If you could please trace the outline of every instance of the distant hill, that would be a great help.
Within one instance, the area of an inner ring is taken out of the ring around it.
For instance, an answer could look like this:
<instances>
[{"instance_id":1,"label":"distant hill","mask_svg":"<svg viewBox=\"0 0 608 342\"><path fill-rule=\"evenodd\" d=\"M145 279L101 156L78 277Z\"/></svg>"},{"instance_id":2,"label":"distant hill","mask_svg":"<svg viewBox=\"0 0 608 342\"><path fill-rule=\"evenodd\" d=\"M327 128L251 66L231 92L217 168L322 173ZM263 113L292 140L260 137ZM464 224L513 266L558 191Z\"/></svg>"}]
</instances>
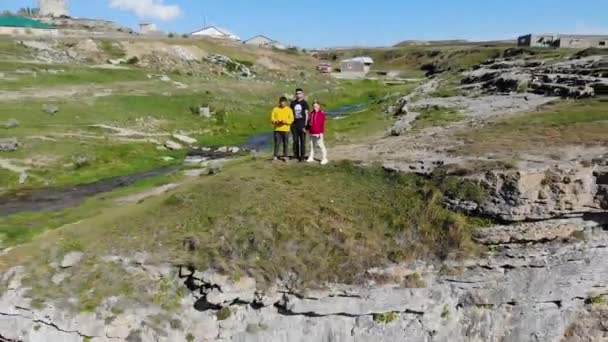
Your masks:
<instances>
[{"instance_id":1,"label":"distant hill","mask_svg":"<svg viewBox=\"0 0 608 342\"><path fill-rule=\"evenodd\" d=\"M418 40L407 40L397 43L392 47L398 47L421 46L441 46L464 45L484 45L507 44L514 44L516 40L506 40L484 41L478 41L460 40L456 39L454 40L434 40L430 41Z\"/></svg>"},{"instance_id":2,"label":"distant hill","mask_svg":"<svg viewBox=\"0 0 608 342\"><path fill-rule=\"evenodd\" d=\"M431 45L450 45L468 43L468 41L466 40L440 40L436 41L414 40L406 40L393 45L396 47L410 46Z\"/></svg>"}]
</instances>

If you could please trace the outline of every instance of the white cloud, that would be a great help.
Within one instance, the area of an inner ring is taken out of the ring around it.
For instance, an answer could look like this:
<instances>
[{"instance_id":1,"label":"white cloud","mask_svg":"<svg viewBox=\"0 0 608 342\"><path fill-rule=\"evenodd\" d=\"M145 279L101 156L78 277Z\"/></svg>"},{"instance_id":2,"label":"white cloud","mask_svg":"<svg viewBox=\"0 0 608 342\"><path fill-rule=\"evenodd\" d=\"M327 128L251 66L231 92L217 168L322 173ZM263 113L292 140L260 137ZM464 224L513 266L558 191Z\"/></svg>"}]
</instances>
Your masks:
<instances>
[{"instance_id":1,"label":"white cloud","mask_svg":"<svg viewBox=\"0 0 608 342\"><path fill-rule=\"evenodd\" d=\"M177 5L168 5L164 4L163 0L110 0L110 7L117 9L133 12L137 16L142 19L156 19L164 21L169 21L179 17L182 13L181 8Z\"/></svg>"}]
</instances>

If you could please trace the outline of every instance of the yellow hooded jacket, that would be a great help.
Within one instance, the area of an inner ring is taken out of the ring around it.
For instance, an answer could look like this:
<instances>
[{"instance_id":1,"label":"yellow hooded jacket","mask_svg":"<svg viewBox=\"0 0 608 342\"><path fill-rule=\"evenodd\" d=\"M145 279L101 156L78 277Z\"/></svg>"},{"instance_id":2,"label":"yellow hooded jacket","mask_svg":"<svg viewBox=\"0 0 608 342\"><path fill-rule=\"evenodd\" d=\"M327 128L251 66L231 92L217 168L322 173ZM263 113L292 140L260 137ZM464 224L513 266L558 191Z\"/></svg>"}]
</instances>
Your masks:
<instances>
[{"instance_id":1,"label":"yellow hooded jacket","mask_svg":"<svg viewBox=\"0 0 608 342\"><path fill-rule=\"evenodd\" d=\"M294 115L292 109L289 107L275 107L272 112L271 119L275 131L282 132L289 132L291 125L294 121Z\"/></svg>"}]
</instances>

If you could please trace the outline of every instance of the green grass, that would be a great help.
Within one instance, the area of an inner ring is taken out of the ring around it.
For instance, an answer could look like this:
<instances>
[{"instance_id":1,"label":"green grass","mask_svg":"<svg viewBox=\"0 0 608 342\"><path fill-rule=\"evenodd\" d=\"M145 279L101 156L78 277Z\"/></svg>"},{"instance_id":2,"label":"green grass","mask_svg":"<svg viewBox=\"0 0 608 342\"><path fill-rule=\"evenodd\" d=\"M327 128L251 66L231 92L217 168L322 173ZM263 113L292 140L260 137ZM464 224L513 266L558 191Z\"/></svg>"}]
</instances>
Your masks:
<instances>
[{"instance_id":1,"label":"green grass","mask_svg":"<svg viewBox=\"0 0 608 342\"><path fill-rule=\"evenodd\" d=\"M588 298L585 300L585 304L592 305L604 305L607 303L606 299L603 295L599 295L597 296Z\"/></svg>"},{"instance_id":2,"label":"green grass","mask_svg":"<svg viewBox=\"0 0 608 342\"><path fill-rule=\"evenodd\" d=\"M461 134L462 138L466 139L467 144L461 149L463 153L472 154L479 154L500 151L527 151L549 146L582 145L598 145L602 146L608 144L608 137L606 133L608 129L608 100L600 98L581 100L574 100L562 102L548 106L540 112L521 115L502 120L486 127Z\"/></svg>"},{"instance_id":3,"label":"green grass","mask_svg":"<svg viewBox=\"0 0 608 342\"><path fill-rule=\"evenodd\" d=\"M430 127L445 126L451 123L460 121L464 119L464 115L460 113L455 109L437 108L433 109L423 110L420 116L416 120L413 125L413 129L418 130Z\"/></svg>"},{"instance_id":4,"label":"green grass","mask_svg":"<svg viewBox=\"0 0 608 342\"><path fill-rule=\"evenodd\" d=\"M27 69L36 72L36 75L20 75L13 79L3 80L0 83L0 90L18 90L26 88L40 88L70 85L107 84L116 82L137 81L143 81L147 80L145 71L134 69L109 69L65 66L64 68L53 67L49 68L39 65L30 65ZM44 69L60 69L57 74L52 74L41 70Z\"/></svg>"},{"instance_id":5,"label":"green grass","mask_svg":"<svg viewBox=\"0 0 608 342\"><path fill-rule=\"evenodd\" d=\"M3 187L4 189L9 188L15 186L18 182L19 178L18 174L12 171L7 170L0 168L0 195L2 192Z\"/></svg>"},{"instance_id":6,"label":"green grass","mask_svg":"<svg viewBox=\"0 0 608 342\"><path fill-rule=\"evenodd\" d=\"M112 138L111 131L89 126L100 123L147 132L171 133L179 130L194 131L191 135L205 145L237 145L243 143L252 135L270 131L269 114L277 97L286 92L292 92L295 86L285 83L272 85L246 84L236 81L222 81L211 90L177 91L168 96L156 95L118 95L80 100L68 99L31 100L26 102L5 102L0 104L0 121L15 118L20 121L20 126L10 131L11 135L20 139L24 144L18 151L11 154L11 158L40 160L49 159L48 165L40 165L31 170L31 174L54 185L87 182L106 177L149 169L163 164L159 157L168 155L180 159L184 153L158 152L151 143L130 143L118 141ZM377 82L340 82L336 88L331 84L313 82L306 86L311 98L320 98L328 109L355 103L366 103L368 112L354 114L342 120L331 120L328 124L328 137L330 141L349 139L381 131L391 124L382 112L382 105L378 103L388 91L401 91L405 93L415 85L410 85L388 88ZM191 113L190 107L209 104L213 110L227 112L223 122L205 119ZM90 162L82 168L71 165L75 156L87 156ZM56 116L42 112L43 104L54 104L60 109ZM55 138L52 142L28 137L41 135ZM67 133L101 138L57 136ZM31 183L37 178L31 178L26 186L38 186L40 182ZM18 187L10 178L7 183ZM167 137L157 137L162 143Z\"/></svg>"},{"instance_id":7,"label":"green grass","mask_svg":"<svg viewBox=\"0 0 608 342\"><path fill-rule=\"evenodd\" d=\"M389 313L385 313L373 314L373 318L374 322L385 324L388 324L400 318L400 316L398 312L387 312Z\"/></svg>"},{"instance_id":8,"label":"green grass","mask_svg":"<svg viewBox=\"0 0 608 342\"><path fill-rule=\"evenodd\" d=\"M0 217L0 248L4 248L21 244L31 241L35 237L47 231L80 221L81 220L99 215L109 208L115 205L114 199L148 188L163 185L169 183L177 177L176 175L161 175L140 181L126 188L119 189L112 192L98 195L84 201L80 206L57 211L45 212L25 212L4 217Z\"/></svg>"},{"instance_id":9,"label":"green grass","mask_svg":"<svg viewBox=\"0 0 608 342\"><path fill-rule=\"evenodd\" d=\"M28 49L20 45L13 39L8 39L0 37L0 57L5 58L9 58L13 59L22 57L28 54Z\"/></svg>"},{"instance_id":10,"label":"green grass","mask_svg":"<svg viewBox=\"0 0 608 342\"><path fill-rule=\"evenodd\" d=\"M121 46L114 42L106 40L103 40L99 42L99 46L103 52L111 58L116 59L120 58L124 58L126 56L126 52L123 50Z\"/></svg>"},{"instance_id":11,"label":"green grass","mask_svg":"<svg viewBox=\"0 0 608 342\"><path fill-rule=\"evenodd\" d=\"M362 168L346 163L326 167L274 164L264 161L242 161L217 175L201 179L199 183L165 198L150 201L147 205L127 208L109 216L62 229L62 234L69 234L82 243L86 252L97 255L131 253L135 250L152 252L159 259L194 265L199 269L215 268L228 274L249 274L263 283L270 282L286 272L296 272L303 284L331 281L355 282L367 268L424 257L446 258L450 253L467 254L476 251L469 237L474 222L443 208L441 194L431 182L417 176L388 174L379 168ZM187 252L182 248L186 240L201 248Z\"/></svg>"}]
</instances>

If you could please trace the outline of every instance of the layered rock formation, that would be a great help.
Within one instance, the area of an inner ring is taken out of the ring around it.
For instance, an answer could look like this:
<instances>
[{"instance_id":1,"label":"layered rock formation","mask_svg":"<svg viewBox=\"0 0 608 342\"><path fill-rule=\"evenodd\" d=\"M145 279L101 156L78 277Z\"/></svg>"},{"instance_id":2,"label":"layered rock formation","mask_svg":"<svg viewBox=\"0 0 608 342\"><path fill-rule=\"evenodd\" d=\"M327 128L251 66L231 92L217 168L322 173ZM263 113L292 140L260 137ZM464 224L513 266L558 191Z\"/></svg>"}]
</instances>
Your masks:
<instances>
[{"instance_id":1,"label":"layered rock formation","mask_svg":"<svg viewBox=\"0 0 608 342\"><path fill-rule=\"evenodd\" d=\"M593 96L597 93L604 93L608 83L608 56L593 56L576 59L565 60L555 63L551 63L541 60L513 59L514 58L490 60L476 68L478 69L463 73L462 88L472 90L479 89L486 93L507 92L531 92L542 95L566 97L571 98L581 98Z\"/></svg>"},{"instance_id":2,"label":"layered rock formation","mask_svg":"<svg viewBox=\"0 0 608 342\"><path fill-rule=\"evenodd\" d=\"M72 315L62 312L59 307L48 306L43 309L34 309L25 297L27 289L21 287L20 280L26 270L22 268L14 269L4 277L10 278L10 286L0 301L0 334L8 341L153 341L304 341L576 341L581 335L594 341L606 339L604 296L608 295L608 233L598 222L588 221L581 236L562 238L561 228L548 235L560 237L551 242L538 238L490 240L494 247L483 258L437 265L419 264L370 271L371 278L384 280L357 286L329 284L322 289L299 292L289 288L289 282L280 282L270 289L261 290L252 278L242 278L237 281L212 272L199 272L183 267L177 275L168 267L139 266L152 278L176 275L175 281L180 281L191 290L192 295L184 299L180 310L152 326L149 318L162 313L159 308L134 306L122 313L110 314L111 299L97 313Z\"/></svg>"}]
</instances>

